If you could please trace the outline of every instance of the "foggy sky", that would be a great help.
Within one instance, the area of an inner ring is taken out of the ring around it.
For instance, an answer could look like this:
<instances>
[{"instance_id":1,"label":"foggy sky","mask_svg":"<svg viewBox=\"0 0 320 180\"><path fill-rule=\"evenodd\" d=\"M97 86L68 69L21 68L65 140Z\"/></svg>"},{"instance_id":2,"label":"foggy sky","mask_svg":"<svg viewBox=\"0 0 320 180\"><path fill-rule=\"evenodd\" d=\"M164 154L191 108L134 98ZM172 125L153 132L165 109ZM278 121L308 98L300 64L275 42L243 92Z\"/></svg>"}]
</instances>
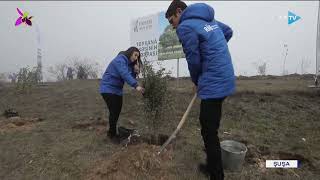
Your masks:
<instances>
[{"instance_id":1,"label":"foggy sky","mask_svg":"<svg viewBox=\"0 0 320 180\"><path fill-rule=\"evenodd\" d=\"M35 1L29 2L23 2L0 2L0 72L16 72L20 68L28 65L35 66L38 46L35 27L38 25L41 37L42 61L45 70L54 64L64 62L66 58L75 56L93 59L100 64L102 72L107 65L120 51L128 48L130 44L130 21L135 18L166 10L171 1L127 1L113 2L109 1L87 2L55 1L51 2L45 1L39 2ZM310 73L315 73L316 40L318 1L296 2L286 1L282 2L274 1L269 2L265 1L248 2L244 1L210 1L206 2L215 9L216 19L229 25L234 30L234 35L228 43L235 69L236 75L252 75L257 74L254 63L267 62L267 74L279 75L282 73L284 56L284 44L288 44L288 52L286 67L289 73L301 73L301 60L311 63L306 70ZM34 17L32 27L22 26L15 27L14 23L18 16L17 7L24 11L28 11L30 15ZM287 19L288 10L302 17L295 23L288 25ZM189 75L185 60L180 60L180 75L185 76ZM167 61L163 64L176 75L176 60ZM195 3L187 0L187 4Z\"/></svg>"}]
</instances>

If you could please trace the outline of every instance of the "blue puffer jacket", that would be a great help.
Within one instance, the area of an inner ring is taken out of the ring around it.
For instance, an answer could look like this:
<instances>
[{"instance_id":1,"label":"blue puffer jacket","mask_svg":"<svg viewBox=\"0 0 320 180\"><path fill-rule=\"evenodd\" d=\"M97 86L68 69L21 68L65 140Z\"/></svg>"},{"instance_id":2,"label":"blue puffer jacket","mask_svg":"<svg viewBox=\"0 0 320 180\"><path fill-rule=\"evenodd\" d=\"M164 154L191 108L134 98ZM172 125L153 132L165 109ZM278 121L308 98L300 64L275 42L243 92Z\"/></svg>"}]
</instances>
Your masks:
<instances>
[{"instance_id":1,"label":"blue puffer jacket","mask_svg":"<svg viewBox=\"0 0 320 180\"><path fill-rule=\"evenodd\" d=\"M188 64L188 68L193 82L198 88L198 95L201 99L220 98L231 95L235 90L235 80L234 71L227 43L232 36L233 32L231 28L224 24L215 20L214 17L214 12L213 8L203 3L197 3L187 7L181 15L179 24L176 31L183 48Z\"/></svg>"},{"instance_id":2,"label":"blue puffer jacket","mask_svg":"<svg viewBox=\"0 0 320 180\"><path fill-rule=\"evenodd\" d=\"M111 61L103 75L102 79L100 83L100 93L110 93L122 96L123 94L123 89L124 81L134 88L138 86L138 81L134 78L136 77L134 72L133 71L133 67L134 63L133 63L124 55L123 54L119 54L118 56Z\"/></svg>"}]
</instances>

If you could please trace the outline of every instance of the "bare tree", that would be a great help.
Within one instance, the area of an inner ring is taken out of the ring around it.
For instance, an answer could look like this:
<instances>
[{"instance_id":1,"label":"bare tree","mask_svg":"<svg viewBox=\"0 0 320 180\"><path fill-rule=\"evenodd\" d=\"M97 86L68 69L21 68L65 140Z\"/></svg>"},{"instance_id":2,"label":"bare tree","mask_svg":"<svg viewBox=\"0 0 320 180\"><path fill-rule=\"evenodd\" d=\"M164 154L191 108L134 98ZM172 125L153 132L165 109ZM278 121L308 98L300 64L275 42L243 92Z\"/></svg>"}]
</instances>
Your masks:
<instances>
[{"instance_id":1,"label":"bare tree","mask_svg":"<svg viewBox=\"0 0 320 180\"><path fill-rule=\"evenodd\" d=\"M76 75L78 79L97 79L99 70L100 70L100 67L98 63L88 58L84 58L82 59L78 57L74 56L75 57L67 57L64 63L60 63L53 66L49 67L48 72L53 76L59 81L63 81L69 79L73 79L73 75L75 74Z\"/></svg>"},{"instance_id":2,"label":"bare tree","mask_svg":"<svg viewBox=\"0 0 320 180\"><path fill-rule=\"evenodd\" d=\"M99 70L99 64L91 59L87 58L85 58L81 59L77 57L74 57L70 59L70 64L71 62L72 66L74 69L78 79L97 79Z\"/></svg>"},{"instance_id":3,"label":"bare tree","mask_svg":"<svg viewBox=\"0 0 320 180\"><path fill-rule=\"evenodd\" d=\"M256 61L258 62L254 62L253 65L253 67L254 65L257 71L258 75L262 75L262 76L266 75L267 66L267 62L262 62Z\"/></svg>"},{"instance_id":4,"label":"bare tree","mask_svg":"<svg viewBox=\"0 0 320 180\"><path fill-rule=\"evenodd\" d=\"M78 68L77 77L79 79L88 79L88 74L87 69L86 69L81 65L80 65L76 68Z\"/></svg>"},{"instance_id":5,"label":"bare tree","mask_svg":"<svg viewBox=\"0 0 320 180\"><path fill-rule=\"evenodd\" d=\"M57 81L63 81L67 79L65 73L67 69L67 64L63 63L58 63L60 64L55 64L54 66L50 66L48 69L48 71L52 76L56 78Z\"/></svg>"},{"instance_id":6,"label":"bare tree","mask_svg":"<svg viewBox=\"0 0 320 180\"><path fill-rule=\"evenodd\" d=\"M262 65L258 66L258 73L261 75L265 76L266 74L266 63L265 61Z\"/></svg>"},{"instance_id":7,"label":"bare tree","mask_svg":"<svg viewBox=\"0 0 320 180\"><path fill-rule=\"evenodd\" d=\"M74 71L72 67L68 67L67 72L67 78L68 80L72 80L73 78L73 71Z\"/></svg>"},{"instance_id":8,"label":"bare tree","mask_svg":"<svg viewBox=\"0 0 320 180\"><path fill-rule=\"evenodd\" d=\"M0 82L4 82L7 81L7 77L6 73L0 73Z\"/></svg>"}]
</instances>

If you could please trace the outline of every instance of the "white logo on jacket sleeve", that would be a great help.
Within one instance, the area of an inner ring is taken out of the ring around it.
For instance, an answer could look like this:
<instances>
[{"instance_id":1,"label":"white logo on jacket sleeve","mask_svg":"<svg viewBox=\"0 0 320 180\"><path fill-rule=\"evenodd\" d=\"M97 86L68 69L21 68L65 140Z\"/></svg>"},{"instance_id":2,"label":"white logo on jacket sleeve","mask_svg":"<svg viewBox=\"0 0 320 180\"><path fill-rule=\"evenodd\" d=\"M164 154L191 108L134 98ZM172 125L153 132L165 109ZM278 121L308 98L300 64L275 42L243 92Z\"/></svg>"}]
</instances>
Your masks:
<instances>
[{"instance_id":1,"label":"white logo on jacket sleeve","mask_svg":"<svg viewBox=\"0 0 320 180\"><path fill-rule=\"evenodd\" d=\"M205 31L208 32L216 29L219 28L218 25L210 25L206 24L204 28Z\"/></svg>"}]
</instances>

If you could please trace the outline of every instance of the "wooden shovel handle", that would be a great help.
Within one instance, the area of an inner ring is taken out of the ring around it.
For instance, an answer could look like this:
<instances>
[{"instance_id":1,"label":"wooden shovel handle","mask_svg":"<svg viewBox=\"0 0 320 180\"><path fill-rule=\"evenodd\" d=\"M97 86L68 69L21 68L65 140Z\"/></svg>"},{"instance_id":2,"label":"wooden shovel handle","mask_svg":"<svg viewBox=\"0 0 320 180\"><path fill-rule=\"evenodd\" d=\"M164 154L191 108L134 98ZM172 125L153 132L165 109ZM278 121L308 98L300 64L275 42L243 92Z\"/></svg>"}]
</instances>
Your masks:
<instances>
[{"instance_id":1,"label":"wooden shovel handle","mask_svg":"<svg viewBox=\"0 0 320 180\"><path fill-rule=\"evenodd\" d=\"M195 93L185 112L176 129L167 140L161 147L159 151L158 152L158 156L165 148L176 136L176 135L183 125L193 105L197 97L197 94Z\"/></svg>"}]
</instances>

